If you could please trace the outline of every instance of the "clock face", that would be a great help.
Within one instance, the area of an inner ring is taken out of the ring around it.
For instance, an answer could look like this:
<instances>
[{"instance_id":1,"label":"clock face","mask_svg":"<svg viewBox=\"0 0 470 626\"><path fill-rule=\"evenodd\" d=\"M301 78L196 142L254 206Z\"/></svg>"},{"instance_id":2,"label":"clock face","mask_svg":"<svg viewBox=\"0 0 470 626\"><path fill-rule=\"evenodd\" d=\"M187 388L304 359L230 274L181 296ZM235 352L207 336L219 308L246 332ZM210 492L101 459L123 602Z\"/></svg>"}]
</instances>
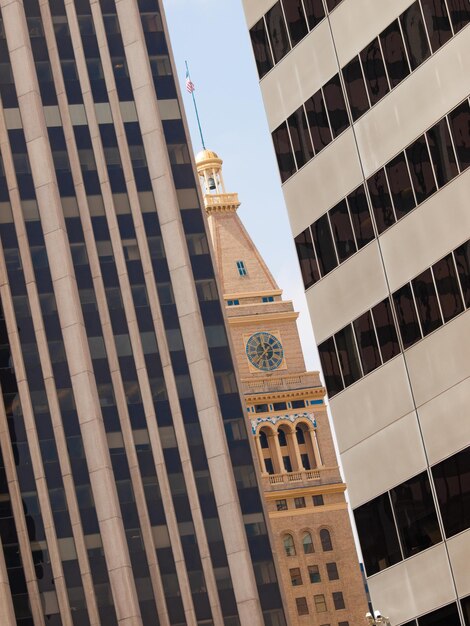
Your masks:
<instances>
[{"instance_id":1,"label":"clock face","mask_svg":"<svg viewBox=\"0 0 470 626\"><path fill-rule=\"evenodd\" d=\"M283 358L283 348L279 339L270 333L266 332L257 332L250 337L246 344L246 354L251 364L256 368L265 371L271 371L276 369L281 365Z\"/></svg>"}]
</instances>

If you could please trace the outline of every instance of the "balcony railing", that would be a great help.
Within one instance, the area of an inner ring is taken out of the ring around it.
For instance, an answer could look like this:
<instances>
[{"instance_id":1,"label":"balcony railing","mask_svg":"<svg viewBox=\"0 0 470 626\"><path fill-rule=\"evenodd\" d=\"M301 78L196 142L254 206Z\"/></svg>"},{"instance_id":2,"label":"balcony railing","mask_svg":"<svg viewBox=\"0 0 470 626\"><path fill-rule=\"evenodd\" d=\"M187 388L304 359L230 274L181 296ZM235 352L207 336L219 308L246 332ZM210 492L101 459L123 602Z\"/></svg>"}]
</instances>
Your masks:
<instances>
[{"instance_id":1,"label":"balcony railing","mask_svg":"<svg viewBox=\"0 0 470 626\"><path fill-rule=\"evenodd\" d=\"M266 475L262 475L263 486L266 491L279 490L294 487L303 486L330 484L341 482L341 478L338 467L325 467L315 469L303 470Z\"/></svg>"},{"instance_id":2,"label":"balcony railing","mask_svg":"<svg viewBox=\"0 0 470 626\"><path fill-rule=\"evenodd\" d=\"M204 199L206 209L216 208L225 209L230 209L235 210L240 204L237 193L224 193L220 194L205 194Z\"/></svg>"},{"instance_id":3,"label":"balcony railing","mask_svg":"<svg viewBox=\"0 0 470 626\"><path fill-rule=\"evenodd\" d=\"M301 373L301 374L286 376L274 376L267 378L248 379L242 380L243 392L246 394L265 393L278 391L298 389L310 387L316 387L321 388L321 386L318 374L311 372Z\"/></svg>"}]
</instances>

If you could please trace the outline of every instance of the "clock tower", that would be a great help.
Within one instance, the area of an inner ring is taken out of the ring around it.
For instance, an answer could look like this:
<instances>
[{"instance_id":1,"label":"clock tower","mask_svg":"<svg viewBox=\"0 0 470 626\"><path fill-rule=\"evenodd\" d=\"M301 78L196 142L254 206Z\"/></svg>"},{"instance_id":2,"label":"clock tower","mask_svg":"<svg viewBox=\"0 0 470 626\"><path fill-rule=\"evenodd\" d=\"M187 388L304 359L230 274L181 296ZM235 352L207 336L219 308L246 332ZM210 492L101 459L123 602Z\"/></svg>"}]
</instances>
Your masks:
<instances>
[{"instance_id":1,"label":"clock tower","mask_svg":"<svg viewBox=\"0 0 470 626\"><path fill-rule=\"evenodd\" d=\"M261 477L261 486L272 530L279 576L284 595L287 616L292 626L312 625L353 626L363 624L368 607L344 493L346 488L339 470L328 419L323 387L318 372L306 372L296 321L298 316L291 301L283 300L282 293L238 216L238 194L226 192L222 171L222 161L214 151L202 150L195 159L204 197L205 206L233 350L246 407L247 432L253 439ZM255 572L260 579L275 577L275 572ZM245 437L246 433L229 433L233 437Z\"/></svg>"}]
</instances>

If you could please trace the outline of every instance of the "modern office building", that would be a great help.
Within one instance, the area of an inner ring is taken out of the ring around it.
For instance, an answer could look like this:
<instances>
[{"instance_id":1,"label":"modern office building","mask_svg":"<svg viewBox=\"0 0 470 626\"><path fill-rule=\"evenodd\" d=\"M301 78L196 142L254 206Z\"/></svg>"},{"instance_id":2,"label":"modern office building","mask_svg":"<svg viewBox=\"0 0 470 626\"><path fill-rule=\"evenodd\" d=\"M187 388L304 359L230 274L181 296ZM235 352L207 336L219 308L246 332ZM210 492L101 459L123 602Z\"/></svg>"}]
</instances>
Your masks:
<instances>
[{"instance_id":1,"label":"modern office building","mask_svg":"<svg viewBox=\"0 0 470 626\"><path fill-rule=\"evenodd\" d=\"M210 232L234 355L247 410L246 424L256 445L257 459L262 477L262 490L271 528L286 610L291 626L326 623L352 626L362 624L368 606L344 493L346 487L341 478L324 401L325 389L321 384L318 372L306 372L292 301L282 300L282 293L238 216L238 194L226 192L222 171L222 160L213 151L205 150L196 156L196 164L202 187ZM231 431L234 440L240 437L239 425Z\"/></svg>"},{"instance_id":2,"label":"modern office building","mask_svg":"<svg viewBox=\"0 0 470 626\"><path fill-rule=\"evenodd\" d=\"M356 521L372 602L396 626L461 626L470 624L470 421L467 414L470 398L470 127L470 2L464 0L263 0L243 2L290 219L319 350L346 481Z\"/></svg>"},{"instance_id":3,"label":"modern office building","mask_svg":"<svg viewBox=\"0 0 470 626\"><path fill-rule=\"evenodd\" d=\"M234 373L198 193L198 188L161 5L155 0L73 1L2 0L0 30L0 301L0 446L0 626L197 626L283 626L285 622L244 415Z\"/></svg>"}]
</instances>

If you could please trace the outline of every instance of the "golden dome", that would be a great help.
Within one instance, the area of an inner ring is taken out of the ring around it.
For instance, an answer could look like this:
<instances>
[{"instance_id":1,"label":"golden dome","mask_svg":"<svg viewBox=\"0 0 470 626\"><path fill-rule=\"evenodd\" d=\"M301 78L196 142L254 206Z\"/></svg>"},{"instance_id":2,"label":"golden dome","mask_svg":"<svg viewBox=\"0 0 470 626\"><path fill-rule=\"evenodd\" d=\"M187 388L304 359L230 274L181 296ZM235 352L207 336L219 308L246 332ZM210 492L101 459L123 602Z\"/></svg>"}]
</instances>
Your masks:
<instances>
[{"instance_id":1,"label":"golden dome","mask_svg":"<svg viewBox=\"0 0 470 626\"><path fill-rule=\"evenodd\" d=\"M204 149L197 154L195 158L196 165L198 169L202 167L211 166L216 168L221 166L223 161L215 152L207 149Z\"/></svg>"}]
</instances>

